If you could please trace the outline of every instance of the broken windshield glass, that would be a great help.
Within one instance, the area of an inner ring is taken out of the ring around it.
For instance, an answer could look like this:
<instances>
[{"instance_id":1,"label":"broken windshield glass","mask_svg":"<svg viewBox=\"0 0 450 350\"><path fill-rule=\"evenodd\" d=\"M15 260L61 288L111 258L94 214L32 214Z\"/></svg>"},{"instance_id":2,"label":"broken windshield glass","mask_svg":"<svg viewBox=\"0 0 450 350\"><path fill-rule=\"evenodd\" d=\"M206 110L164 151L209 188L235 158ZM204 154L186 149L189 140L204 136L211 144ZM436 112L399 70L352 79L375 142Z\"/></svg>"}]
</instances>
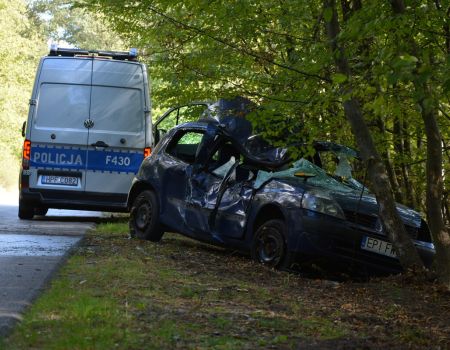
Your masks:
<instances>
[{"instance_id":1,"label":"broken windshield glass","mask_svg":"<svg viewBox=\"0 0 450 350\"><path fill-rule=\"evenodd\" d=\"M253 188L258 189L273 178L304 178L306 182L310 185L322 187L330 190L344 192L351 192L355 190L361 190L364 186L351 177L344 179L338 179L330 175L323 169L303 158L293 163L292 167L286 170L275 172L268 172L261 170L258 172L257 177L253 185Z\"/></svg>"}]
</instances>

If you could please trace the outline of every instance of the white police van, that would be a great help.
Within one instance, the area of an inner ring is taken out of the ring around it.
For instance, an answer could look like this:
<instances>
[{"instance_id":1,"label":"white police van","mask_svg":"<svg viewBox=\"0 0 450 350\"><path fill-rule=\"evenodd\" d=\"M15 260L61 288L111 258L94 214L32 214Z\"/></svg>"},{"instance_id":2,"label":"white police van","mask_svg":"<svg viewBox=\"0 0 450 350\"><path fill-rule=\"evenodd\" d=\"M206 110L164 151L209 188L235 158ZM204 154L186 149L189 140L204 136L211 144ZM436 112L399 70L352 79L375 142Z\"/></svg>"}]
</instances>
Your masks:
<instances>
[{"instance_id":1,"label":"white police van","mask_svg":"<svg viewBox=\"0 0 450 350\"><path fill-rule=\"evenodd\" d=\"M52 46L49 55L41 59L37 72L29 108L28 120L23 129L24 142L22 167L19 184L20 193L18 214L20 219L30 219L35 215L45 215L49 208L119 211L126 211L127 196L132 180L145 156L150 155L152 142L149 91L145 65L137 61L137 52L90 51L74 49L63 49Z\"/></svg>"}]
</instances>

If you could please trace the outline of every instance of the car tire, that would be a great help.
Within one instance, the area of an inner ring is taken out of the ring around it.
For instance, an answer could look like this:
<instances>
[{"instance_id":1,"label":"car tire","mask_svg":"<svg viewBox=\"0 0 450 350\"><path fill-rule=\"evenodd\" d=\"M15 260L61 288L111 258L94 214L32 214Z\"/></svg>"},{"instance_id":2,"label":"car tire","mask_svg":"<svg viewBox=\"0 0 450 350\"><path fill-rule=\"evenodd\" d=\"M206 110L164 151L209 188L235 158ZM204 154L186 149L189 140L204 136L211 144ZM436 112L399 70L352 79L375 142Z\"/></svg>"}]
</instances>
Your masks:
<instances>
[{"instance_id":1,"label":"car tire","mask_svg":"<svg viewBox=\"0 0 450 350\"><path fill-rule=\"evenodd\" d=\"M35 211L34 213L34 208L22 200L19 200L18 217L23 220L29 220L33 218Z\"/></svg>"},{"instance_id":2,"label":"car tire","mask_svg":"<svg viewBox=\"0 0 450 350\"><path fill-rule=\"evenodd\" d=\"M285 223L281 220L275 219L274 220L270 220L262 224L257 230L252 240L251 249L251 255L252 259L269 267L280 269L282 269L289 265L285 239L286 231Z\"/></svg>"},{"instance_id":3,"label":"car tire","mask_svg":"<svg viewBox=\"0 0 450 350\"><path fill-rule=\"evenodd\" d=\"M44 207L38 207L34 209L34 211L35 215L44 216L47 214L48 210L48 208Z\"/></svg>"},{"instance_id":4,"label":"car tire","mask_svg":"<svg viewBox=\"0 0 450 350\"><path fill-rule=\"evenodd\" d=\"M159 206L157 198L154 192L149 190L147 190L140 193L134 200L130 214L129 228L130 232L130 236L155 242L160 241L164 233L159 224Z\"/></svg>"}]
</instances>

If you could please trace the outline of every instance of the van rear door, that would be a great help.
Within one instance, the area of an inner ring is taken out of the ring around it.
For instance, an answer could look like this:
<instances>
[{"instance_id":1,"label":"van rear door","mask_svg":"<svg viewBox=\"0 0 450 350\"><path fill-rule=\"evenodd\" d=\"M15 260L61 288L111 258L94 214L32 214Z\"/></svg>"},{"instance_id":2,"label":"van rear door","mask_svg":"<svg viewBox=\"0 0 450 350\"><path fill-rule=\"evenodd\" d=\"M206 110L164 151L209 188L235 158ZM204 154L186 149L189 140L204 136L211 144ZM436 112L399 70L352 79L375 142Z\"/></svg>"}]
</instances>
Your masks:
<instances>
[{"instance_id":1,"label":"van rear door","mask_svg":"<svg viewBox=\"0 0 450 350\"><path fill-rule=\"evenodd\" d=\"M92 74L92 87L90 111L90 125L87 142L88 146L86 180L86 192L94 192L107 193L111 195L127 195L132 179L137 172L144 156L144 148L146 144L146 114L149 108L148 104L144 66L136 62L94 59Z\"/></svg>"},{"instance_id":2,"label":"van rear door","mask_svg":"<svg viewBox=\"0 0 450 350\"><path fill-rule=\"evenodd\" d=\"M30 111L33 115L30 130L31 148L30 171L31 169L30 184L31 188L63 189L80 191L85 189L85 179L84 175L87 157L88 131L84 123L89 119L90 105L92 60L72 58L56 58L50 57L42 60L33 98L30 102L31 106Z\"/></svg>"}]
</instances>

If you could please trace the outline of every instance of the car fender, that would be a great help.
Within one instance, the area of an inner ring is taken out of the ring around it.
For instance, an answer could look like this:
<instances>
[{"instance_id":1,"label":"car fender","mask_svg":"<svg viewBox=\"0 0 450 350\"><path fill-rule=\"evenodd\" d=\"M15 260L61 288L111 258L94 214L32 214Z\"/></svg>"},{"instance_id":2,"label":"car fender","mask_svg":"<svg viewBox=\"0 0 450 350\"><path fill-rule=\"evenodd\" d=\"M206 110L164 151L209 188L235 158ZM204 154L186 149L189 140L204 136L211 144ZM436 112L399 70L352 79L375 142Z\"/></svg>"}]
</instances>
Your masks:
<instances>
[{"instance_id":1,"label":"car fender","mask_svg":"<svg viewBox=\"0 0 450 350\"><path fill-rule=\"evenodd\" d=\"M132 183L132 185L128 194L127 201L127 207L130 212L132 206L135 199L139 194L140 193L145 190L152 190L156 195L158 199L158 203L160 200L157 192L154 187L150 182L142 180L135 178Z\"/></svg>"}]
</instances>

